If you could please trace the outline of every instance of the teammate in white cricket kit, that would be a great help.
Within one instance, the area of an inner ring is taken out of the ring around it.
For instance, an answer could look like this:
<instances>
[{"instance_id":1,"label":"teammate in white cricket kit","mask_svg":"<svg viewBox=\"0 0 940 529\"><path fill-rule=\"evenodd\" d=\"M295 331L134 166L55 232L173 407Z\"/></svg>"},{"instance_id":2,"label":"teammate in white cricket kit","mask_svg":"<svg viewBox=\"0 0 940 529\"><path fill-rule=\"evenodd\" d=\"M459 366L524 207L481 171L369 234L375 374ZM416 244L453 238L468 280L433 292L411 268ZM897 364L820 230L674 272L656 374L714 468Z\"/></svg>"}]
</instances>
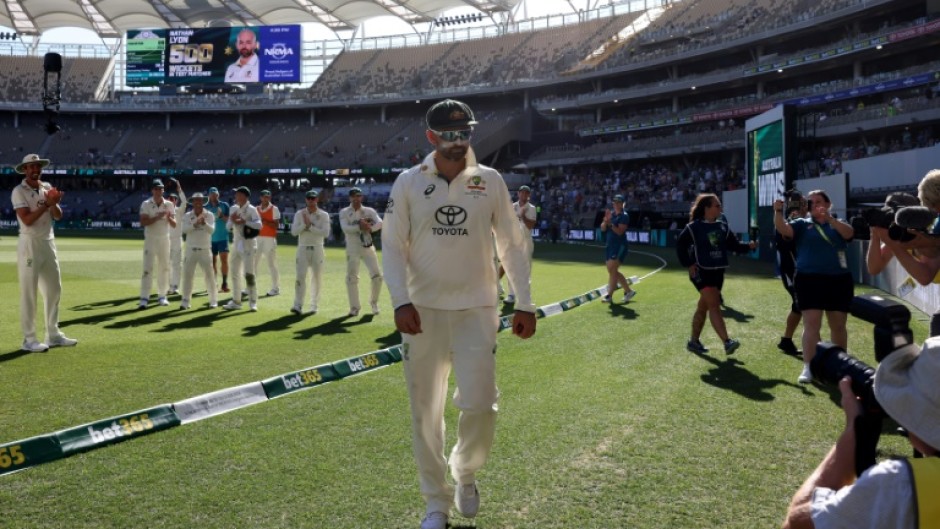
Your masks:
<instances>
[{"instance_id":1,"label":"teammate in white cricket kit","mask_svg":"<svg viewBox=\"0 0 940 529\"><path fill-rule=\"evenodd\" d=\"M354 187L349 191L350 205L339 212L340 223L345 236L347 269L346 282L350 310L349 316L357 316L361 308L358 286L359 280L360 261L364 262L369 272L371 281L370 304L372 314L379 315L378 298L382 287L383 281L373 241L374 234L382 228L382 220L374 209L362 205L363 195L361 189Z\"/></svg>"},{"instance_id":2,"label":"teammate in white cricket kit","mask_svg":"<svg viewBox=\"0 0 940 529\"><path fill-rule=\"evenodd\" d=\"M310 190L305 195L306 207L296 212L291 227L291 233L298 238L296 254L296 281L294 302L291 312L300 315L302 311L306 289L306 278L308 270L312 272L310 292L311 298L310 312L316 314L320 298L324 257L324 239L329 236L331 229L329 214L318 208L318 191Z\"/></svg>"},{"instance_id":3,"label":"teammate in white cricket kit","mask_svg":"<svg viewBox=\"0 0 940 529\"><path fill-rule=\"evenodd\" d=\"M227 310L236 310L241 309L242 288L241 281L244 276L249 298L249 309L257 312L257 290L254 265L257 248L256 238L262 226L261 219L255 207L249 203L250 191L245 185L235 189L235 203L230 210L227 226L233 233L233 242L234 250L231 255L230 266L233 298L222 307Z\"/></svg>"},{"instance_id":4,"label":"teammate in white cricket kit","mask_svg":"<svg viewBox=\"0 0 940 529\"><path fill-rule=\"evenodd\" d=\"M470 108L462 102L447 99L432 106L428 112L426 137L435 149L422 163L400 174L392 188L382 233L384 271L395 312L396 328L402 333L404 366L412 413L413 445L426 510L421 529L445 529L452 500L461 514L473 518L479 509L480 498L475 476L489 455L494 437L498 392L495 381L495 353L498 322L495 268L493 264L493 240L517 297L512 325L513 333L525 339L535 334L536 322L529 286L529 259L506 184L496 170L478 164L469 142L475 122ZM453 367L457 387L452 400L460 411L456 443L448 460L444 451L444 413L449 373ZM446 479L448 462L457 491Z\"/></svg>"},{"instance_id":5,"label":"teammate in white cricket kit","mask_svg":"<svg viewBox=\"0 0 940 529\"><path fill-rule=\"evenodd\" d=\"M158 303L162 306L169 305L166 296L168 291L170 256L170 230L176 226L176 209L174 205L163 197L164 186L161 180L156 179L151 183L152 197L141 204L140 211L140 222L144 229L144 236L143 271L141 283L139 309L147 308L153 281L154 264L156 261Z\"/></svg>"},{"instance_id":6,"label":"teammate in white cricket kit","mask_svg":"<svg viewBox=\"0 0 940 529\"><path fill-rule=\"evenodd\" d=\"M182 229L186 237L186 254L183 265L181 310L190 308L195 270L197 265L202 269L209 298L209 307L213 308L217 307L217 292L215 286L215 275L212 267L211 248L212 235L215 229L215 219L213 214L204 208L205 196L198 192L192 196L193 208L182 216Z\"/></svg>"},{"instance_id":7,"label":"teammate in white cricket kit","mask_svg":"<svg viewBox=\"0 0 940 529\"><path fill-rule=\"evenodd\" d=\"M170 229L170 285L168 294L179 294L179 289L181 282L181 274L183 262L183 226L180 221L185 213L187 208L187 201L186 196L178 180L173 177L169 180L175 184L177 191L169 194L169 199L174 205L176 209L175 216L177 220L176 226Z\"/></svg>"},{"instance_id":8,"label":"teammate in white cricket kit","mask_svg":"<svg viewBox=\"0 0 940 529\"><path fill-rule=\"evenodd\" d=\"M41 352L57 346L75 346L79 341L66 337L60 330L58 324L58 307L61 295L61 278L53 232L53 220L61 220L63 212L59 204L63 193L56 191L49 183L41 181L42 168L51 162L35 154L27 154L15 168L15 172L26 175L22 183L13 189L11 197L13 208L16 212L19 229L17 252L18 274L20 294L20 317L23 336L22 350L30 352ZM37 340L35 325L37 291L43 295L46 339L43 343Z\"/></svg>"},{"instance_id":9,"label":"teammate in white cricket kit","mask_svg":"<svg viewBox=\"0 0 940 529\"><path fill-rule=\"evenodd\" d=\"M258 250L255 257L255 270L257 275L260 271L260 263L263 257L265 259L272 279L272 288L267 292L267 296L279 296L279 272L276 253L277 245L277 235L280 224L281 214L277 206L271 202L271 193L268 189L260 191L261 201L257 209L262 222L261 230L257 240Z\"/></svg>"},{"instance_id":10,"label":"teammate in white cricket kit","mask_svg":"<svg viewBox=\"0 0 940 529\"><path fill-rule=\"evenodd\" d=\"M534 242L532 236L532 229L535 227L537 219L537 211L535 206L529 202L531 195L531 187L524 185L518 189L518 201L513 204L513 209L519 221L523 231L525 247L529 258L531 277L531 268L532 256L534 252ZM507 304L515 304L515 294L511 281L508 286L508 295L506 301Z\"/></svg>"}]
</instances>

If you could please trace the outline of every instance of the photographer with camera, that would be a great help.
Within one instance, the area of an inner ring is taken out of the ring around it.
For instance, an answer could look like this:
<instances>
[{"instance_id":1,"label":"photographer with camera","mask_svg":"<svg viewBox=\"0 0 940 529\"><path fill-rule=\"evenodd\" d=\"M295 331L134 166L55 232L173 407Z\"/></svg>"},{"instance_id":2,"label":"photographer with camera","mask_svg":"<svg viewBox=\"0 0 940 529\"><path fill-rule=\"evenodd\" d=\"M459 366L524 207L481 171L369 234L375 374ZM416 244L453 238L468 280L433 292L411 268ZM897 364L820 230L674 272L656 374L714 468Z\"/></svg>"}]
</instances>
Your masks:
<instances>
[{"instance_id":1,"label":"photographer with camera","mask_svg":"<svg viewBox=\"0 0 940 529\"><path fill-rule=\"evenodd\" d=\"M795 283L796 267L796 247L792 239L786 239L777 231L774 240L781 280L785 289L791 297L791 307L786 319L785 330L777 346L782 352L798 357L801 353L794 344L793 337L797 327L802 320L802 314L797 303ZM798 190L793 189L785 193L787 218L788 221L806 217L808 211L807 202Z\"/></svg>"},{"instance_id":2,"label":"photographer with camera","mask_svg":"<svg viewBox=\"0 0 940 529\"><path fill-rule=\"evenodd\" d=\"M853 391L851 378L847 376L840 380L841 402L846 418L845 427L837 442L792 498L783 529L820 528L863 529L867 528L920 529L940 527L940 511L935 500L940 491L940 409L940 338L930 338L920 348L910 345L897 349L882 360L874 374L874 396L879 406L907 430L909 442L924 458L894 459L875 464L856 477L856 447L858 418L864 416L864 408L871 404L859 399Z\"/></svg>"},{"instance_id":3,"label":"photographer with camera","mask_svg":"<svg viewBox=\"0 0 940 529\"><path fill-rule=\"evenodd\" d=\"M809 365L815 353L815 344L819 342L824 310L829 324L831 341L842 347L847 347L847 318L850 304L854 295L854 281L848 269L846 255L847 242L853 238L854 231L851 226L833 217L830 211L832 204L827 194L822 190L814 190L807 194L811 217L786 221L783 216L784 200L778 199L773 203L775 228L786 240L793 240L796 247L796 265L795 284L798 307L803 314L803 327L802 341L804 365L797 382L806 384L812 380Z\"/></svg>"},{"instance_id":4,"label":"photographer with camera","mask_svg":"<svg viewBox=\"0 0 940 529\"><path fill-rule=\"evenodd\" d=\"M915 208L906 207L899 211L909 210L912 214L917 212L917 224L924 224L923 229L908 228L901 238L896 232L891 237L888 229L884 227L871 226L871 239L867 257L868 272L874 275L880 273L887 265L893 257L897 257L899 263L920 285L928 285L932 282L939 282L940 262L940 226L937 217L940 212L940 170L936 169L928 172L918 185L918 197L922 206L934 216L934 222L927 224L924 211L915 211ZM931 316L930 336L940 335L940 311Z\"/></svg>"}]
</instances>

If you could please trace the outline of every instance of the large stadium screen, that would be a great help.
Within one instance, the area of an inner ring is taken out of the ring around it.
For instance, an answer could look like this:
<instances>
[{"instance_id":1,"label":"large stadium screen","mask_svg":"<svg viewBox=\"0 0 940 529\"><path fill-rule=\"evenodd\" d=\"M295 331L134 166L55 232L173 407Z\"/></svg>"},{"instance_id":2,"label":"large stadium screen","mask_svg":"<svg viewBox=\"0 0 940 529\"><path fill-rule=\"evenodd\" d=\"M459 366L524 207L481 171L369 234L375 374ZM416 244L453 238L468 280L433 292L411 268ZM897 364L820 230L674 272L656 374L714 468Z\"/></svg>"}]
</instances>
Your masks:
<instances>
[{"instance_id":1,"label":"large stadium screen","mask_svg":"<svg viewBox=\"0 0 940 529\"><path fill-rule=\"evenodd\" d=\"M278 26L207 28L199 29L187 28L132 30L127 33L126 84L132 87L226 83L300 83L301 29L299 25Z\"/></svg>"},{"instance_id":2,"label":"large stadium screen","mask_svg":"<svg viewBox=\"0 0 940 529\"><path fill-rule=\"evenodd\" d=\"M773 255L770 243L774 235L772 203L777 199L781 198L788 185L792 183L794 140L791 135L793 128L788 126L792 118L786 108L781 105L747 121L745 126L747 145L746 159L747 165L748 220L750 228L758 228L761 242L761 258L767 258Z\"/></svg>"}]
</instances>

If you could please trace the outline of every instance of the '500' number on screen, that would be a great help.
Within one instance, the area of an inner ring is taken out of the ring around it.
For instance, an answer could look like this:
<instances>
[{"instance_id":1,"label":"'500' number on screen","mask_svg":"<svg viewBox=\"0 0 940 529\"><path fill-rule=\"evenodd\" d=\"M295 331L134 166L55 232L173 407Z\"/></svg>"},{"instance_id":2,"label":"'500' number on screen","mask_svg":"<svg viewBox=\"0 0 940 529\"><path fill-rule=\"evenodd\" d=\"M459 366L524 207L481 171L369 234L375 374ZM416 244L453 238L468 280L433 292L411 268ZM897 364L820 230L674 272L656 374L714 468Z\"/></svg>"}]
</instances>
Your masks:
<instances>
[{"instance_id":1,"label":"'500' number on screen","mask_svg":"<svg viewBox=\"0 0 940 529\"><path fill-rule=\"evenodd\" d=\"M203 64L212 62L213 52L213 44L209 43L205 43L199 44L194 43L190 44L172 44L169 48L169 64Z\"/></svg>"}]
</instances>

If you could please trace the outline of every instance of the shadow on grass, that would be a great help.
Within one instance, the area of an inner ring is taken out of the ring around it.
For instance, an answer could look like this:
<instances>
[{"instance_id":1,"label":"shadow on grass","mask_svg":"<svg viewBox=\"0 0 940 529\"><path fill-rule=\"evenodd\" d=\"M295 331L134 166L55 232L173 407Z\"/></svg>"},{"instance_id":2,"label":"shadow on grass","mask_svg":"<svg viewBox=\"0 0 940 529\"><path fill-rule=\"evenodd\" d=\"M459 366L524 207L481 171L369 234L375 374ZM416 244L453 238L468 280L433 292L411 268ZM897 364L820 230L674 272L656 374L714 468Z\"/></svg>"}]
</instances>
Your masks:
<instances>
[{"instance_id":1,"label":"shadow on grass","mask_svg":"<svg viewBox=\"0 0 940 529\"><path fill-rule=\"evenodd\" d=\"M294 324L302 321L313 314L306 313L302 314L296 314L291 312L279 318L256 325L244 328L242 336L256 336L265 332L274 332L287 330Z\"/></svg>"},{"instance_id":2,"label":"shadow on grass","mask_svg":"<svg viewBox=\"0 0 940 529\"><path fill-rule=\"evenodd\" d=\"M385 336L377 339L374 342L382 348L386 348L401 344L402 342L401 335L397 330L393 330L392 332Z\"/></svg>"},{"instance_id":3,"label":"shadow on grass","mask_svg":"<svg viewBox=\"0 0 940 529\"><path fill-rule=\"evenodd\" d=\"M151 332L170 332L181 329L204 328L211 327L214 323L227 318L236 317L250 312L246 310L227 311L219 308L212 308L205 306L201 308L193 310L178 310L166 314L174 316L187 316L197 314L199 316L178 322L172 322L159 329L154 330Z\"/></svg>"},{"instance_id":4,"label":"shadow on grass","mask_svg":"<svg viewBox=\"0 0 940 529\"><path fill-rule=\"evenodd\" d=\"M621 304L617 303L610 303L610 311L612 315L626 320L634 320L638 318L636 311L630 308L626 305Z\"/></svg>"},{"instance_id":5,"label":"shadow on grass","mask_svg":"<svg viewBox=\"0 0 940 529\"><path fill-rule=\"evenodd\" d=\"M97 325L108 322L120 317L137 313L138 310L135 305L134 308L93 315L62 321L60 321L60 327L63 327L73 325Z\"/></svg>"},{"instance_id":6,"label":"shadow on grass","mask_svg":"<svg viewBox=\"0 0 940 529\"><path fill-rule=\"evenodd\" d=\"M6 353L0 354L0 363L11 361L24 356L31 354L31 352L19 349Z\"/></svg>"},{"instance_id":7,"label":"shadow on grass","mask_svg":"<svg viewBox=\"0 0 940 529\"><path fill-rule=\"evenodd\" d=\"M140 314L140 317L114 322L104 326L105 328L112 329L122 329L159 323L169 318L185 316L194 312L191 310L180 310L178 306L172 307L161 307L157 306L155 311L150 312L150 309L136 309L132 312ZM210 310L207 306L196 311Z\"/></svg>"},{"instance_id":8,"label":"shadow on grass","mask_svg":"<svg viewBox=\"0 0 940 529\"><path fill-rule=\"evenodd\" d=\"M746 323L754 319L754 316L750 314L745 314L727 305L722 305L722 316L727 319L731 319L738 322Z\"/></svg>"},{"instance_id":9,"label":"shadow on grass","mask_svg":"<svg viewBox=\"0 0 940 529\"><path fill-rule=\"evenodd\" d=\"M356 320L350 316L347 315L332 319L320 325L307 329L296 331L294 340L306 340L318 335L332 335L346 333L350 333L349 328L369 323L375 318L371 315L366 315Z\"/></svg>"},{"instance_id":10,"label":"shadow on grass","mask_svg":"<svg viewBox=\"0 0 940 529\"><path fill-rule=\"evenodd\" d=\"M762 379L742 366L745 364L738 359L729 357L723 361L703 353L691 353L715 366L705 374L701 375L701 381L721 389L731 390L746 398L757 401L773 401L774 397L768 390L780 385L788 386L799 389L806 395L812 395L811 391L799 384L780 379Z\"/></svg>"},{"instance_id":11,"label":"shadow on grass","mask_svg":"<svg viewBox=\"0 0 940 529\"><path fill-rule=\"evenodd\" d=\"M136 302L140 299L136 296L133 297L100 301L92 303L86 303L77 305L70 308L70 310L81 311L93 310L102 308L117 307L130 302Z\"/></svg>"}]
</instances>

